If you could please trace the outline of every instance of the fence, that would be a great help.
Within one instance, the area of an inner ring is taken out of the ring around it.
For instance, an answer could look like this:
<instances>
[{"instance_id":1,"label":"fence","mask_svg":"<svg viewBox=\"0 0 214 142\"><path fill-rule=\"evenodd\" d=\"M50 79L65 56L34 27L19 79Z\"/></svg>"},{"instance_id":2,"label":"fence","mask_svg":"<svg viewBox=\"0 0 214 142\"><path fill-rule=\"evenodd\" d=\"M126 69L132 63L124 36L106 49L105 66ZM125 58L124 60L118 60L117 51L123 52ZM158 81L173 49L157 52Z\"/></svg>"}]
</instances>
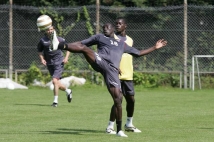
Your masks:
<instances>
[{"instance_id":1,"label":"fence","mask_svg":"<svg viewBox=\"0 0 214 142\"><path fill-rule=\"evenodd\" d=\"M134 71L156 71L163 72L172 71L183 72L184 64L184 37L183 6L161 7L133 8L116 8L101 6L100 9L100 26L106 22L113 22L118 17L125 17L128 23L127 34L134 39L134 47L140 49L145 49L154 45L157 40L163 38L168 41L168 46L143 57L138 58L134 58ZM36 19L41 15L41 11L44 7L13 6L13 70L20 69L28 69L31 63L35 62L40 65L41 69L45 69L40 63L36 50L38 41L43 35L43 33L37 31L36 23ZM188 6L188 51L187 66L188 72L191 72L191 59L193 55L212 55L214 52L213 45L214 47L214 23L213 25L214 18L213 14L214 10L213 6ZM80 20L75 25L71 31L67 33L67 35L63 36L67 42L72 42L81 40L90 37L86 24L87 20L84 15L83 7L65 7L61 8L55 7L49 10L56 12L65 19L61 23L64 29L76 21L78 12L80 15ZM0 5L0 32L1 30L0 39L0 69L9 69L9 5ZM81 54L71 54L69 64L71 66L71 70L89 70L89 66ZM86 6L93 30L96 28L96 6ZM207 71L214 62L206 59L203 61L204 67L201 71Z\"/></svg>"}]
</instances>

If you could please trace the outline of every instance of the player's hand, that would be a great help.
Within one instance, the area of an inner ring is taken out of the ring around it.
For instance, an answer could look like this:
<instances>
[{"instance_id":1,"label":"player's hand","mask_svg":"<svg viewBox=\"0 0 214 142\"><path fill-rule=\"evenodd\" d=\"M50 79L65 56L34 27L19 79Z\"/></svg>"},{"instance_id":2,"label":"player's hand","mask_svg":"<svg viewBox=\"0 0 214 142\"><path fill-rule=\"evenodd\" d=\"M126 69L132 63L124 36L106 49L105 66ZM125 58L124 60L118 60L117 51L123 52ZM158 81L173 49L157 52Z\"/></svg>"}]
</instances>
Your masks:
<instances>
[{"instance_id":1,"label":"player's hand","mask_svg":"<svg viewBox=\"0 0 214 142\"><path fill-rule=\"evenodd\" d=\"M68 62L68 58L64 58L63 61L63 63L67 63Z\"/></svg>"},{"instance_id":2,"label":"player's hand","mask_svg":"<svg viewBox=\"0 0 214 142\"><path fill-rule=\"evenodd\" d=\"M163 39L159 40L158 40L155 45L155 49L158 49L162 47L167 45L167 41Z\"/></svg>"},{"instance_id":3,"label":"player's hand","mask_svg":"<svg viewBox=\"0 0 214 142\"><path fill-rule=\"evenodd\" d=\"M41 63L46 66L46 62L43 58L43 60L41 60Z\"/></svg>"}]
</instances>

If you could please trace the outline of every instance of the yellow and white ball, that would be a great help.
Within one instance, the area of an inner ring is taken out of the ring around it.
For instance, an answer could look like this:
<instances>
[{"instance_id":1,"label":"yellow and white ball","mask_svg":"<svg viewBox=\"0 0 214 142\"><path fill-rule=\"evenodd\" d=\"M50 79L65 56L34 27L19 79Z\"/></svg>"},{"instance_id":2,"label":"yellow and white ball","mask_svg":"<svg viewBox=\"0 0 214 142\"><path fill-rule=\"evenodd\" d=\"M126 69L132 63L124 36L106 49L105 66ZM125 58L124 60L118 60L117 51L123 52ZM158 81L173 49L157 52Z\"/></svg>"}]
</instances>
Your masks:
<instances>
[{"instance_id":1,"label":"yellow and white ball","mask_svg":"<svg viewBox=\"0 0 214 142\"><path fill-rule=\"evenodd\" d=\"M42 31L47 29L51 27L52 25L52 19L47 15L42 15L37 18L37 23L38 31Z\"/></svg>"}]
</instances>

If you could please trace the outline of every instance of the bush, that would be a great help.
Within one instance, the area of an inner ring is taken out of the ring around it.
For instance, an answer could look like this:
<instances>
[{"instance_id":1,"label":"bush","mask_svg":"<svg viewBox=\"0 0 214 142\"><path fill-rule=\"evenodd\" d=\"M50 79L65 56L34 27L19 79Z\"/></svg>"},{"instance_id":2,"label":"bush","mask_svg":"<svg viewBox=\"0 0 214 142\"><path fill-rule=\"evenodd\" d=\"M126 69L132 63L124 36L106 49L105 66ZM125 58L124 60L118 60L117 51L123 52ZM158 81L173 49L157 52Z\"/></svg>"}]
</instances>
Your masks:
<instances>
[{"instance_id":1,"label":"bush","mask_svg":"<svg viewBox=\"0 0 214 142\"><path fill-rule=\"evenodd\" d=\"M202 90L204 88L213 88L214 84L214 74L201 74L200 77L201 82L201 86ZM195 77L195 88L199 88L199 78L197 77Z\"/></svg>"},{"instance_id":2,"label":"bush","mask_svg":"<svg viewBox=\"0 0 214 142\"><path fill-rule=\"evenodd\" d=\"M134 72L133 79L134 84L137 85L144 86L142 87L149 88L153 88L161 86L168 86L175 87L179 87L179 75L163 73L159 73L155 74L147 73Z\"/></svg>"},{"instance_id":3,"label":"bush","mask_svg":"<svg viewBox=\"0 0 214 142\"><path fill-rule=\"evenodd\" d=\"M30 66L30 67L26 73L22 73L19 77L19 81L21 84L30 85L33 83L34 79L37 79L38 81L42 81L43 77L41 70L39 69L35 63L34 61Z\"/></svg>"}]
</instances>

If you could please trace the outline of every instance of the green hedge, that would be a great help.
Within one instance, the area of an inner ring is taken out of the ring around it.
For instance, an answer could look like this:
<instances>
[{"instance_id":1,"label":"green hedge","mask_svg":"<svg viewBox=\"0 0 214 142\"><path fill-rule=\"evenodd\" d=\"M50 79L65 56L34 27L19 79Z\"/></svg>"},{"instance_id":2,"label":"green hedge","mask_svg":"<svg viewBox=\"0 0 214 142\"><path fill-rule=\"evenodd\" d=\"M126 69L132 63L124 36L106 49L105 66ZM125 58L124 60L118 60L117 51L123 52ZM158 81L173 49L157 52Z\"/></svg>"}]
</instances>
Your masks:
<instances>
[{"instance_id":1,"label":"green hedge","mask_svg":"<svg viewBox=\"0 0 214 142\"><path fill-rule=\"evenodd\" d=\"M168 87L174 87L179 88L180 86L180 74L176 73L152 73L154 72L149 73L135 72L134 71L133 78L134 85L140 86L146 88ZM48 72L44 73L43 73L35 63L32 63L30 67L27 72L26 72L19 74L18 79L18 83L28 86L32 84L34 79L35 79L44 83L44 84L50 81L51 77ZM69 70L72 72L64 72L62 76L65 77L71 76L82 77L86 79L87 83L99 85L104 85L104 81L102 75L99 73L93 71L85 72L79 72L78 69L74 69L76 70ZM201 74L200 78L201 82L201 87L204 88L213 88L214 84L214 75L212 74ZM195 77L195 88L199 88L199 86L198 77Z\"/></svg>"}]
</instances>

